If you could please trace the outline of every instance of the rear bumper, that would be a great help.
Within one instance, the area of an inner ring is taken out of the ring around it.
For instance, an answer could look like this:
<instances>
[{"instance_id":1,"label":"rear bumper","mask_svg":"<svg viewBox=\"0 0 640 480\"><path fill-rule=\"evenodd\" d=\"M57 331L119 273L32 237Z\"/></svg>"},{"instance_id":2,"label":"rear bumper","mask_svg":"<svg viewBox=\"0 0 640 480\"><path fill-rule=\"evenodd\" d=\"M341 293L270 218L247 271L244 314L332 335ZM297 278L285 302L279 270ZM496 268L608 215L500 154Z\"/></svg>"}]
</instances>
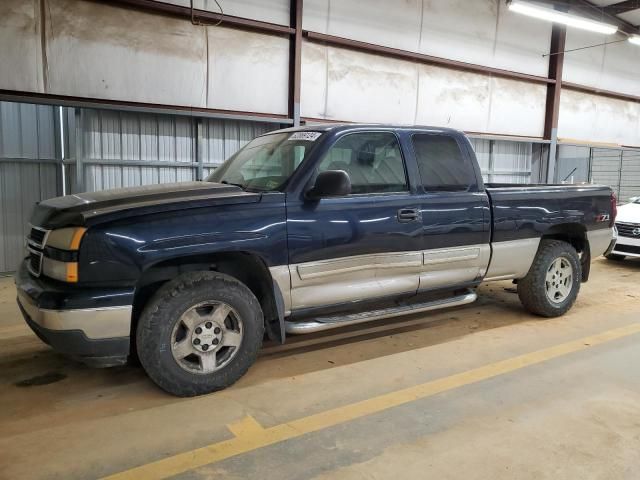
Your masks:
<instances>
[{"instance_id":1,"label":"rear bumper","mask_svg":"<svg viewBox=\"0 0 640 480\"><path fill-rule=\"evenodd\" d=\"M591 230L587 232L587 238L589 242L590 250L590 257L594 259L601 255L606 254L611 247L611 245L615 242L616 234L615 228L602 228L604 229Z\"/></svg>"},{"instance_id":2,"label":"rear bumper","mask_svg":"<svg viewBox=\"0 0 640 480\"><path fill-rule=\"evenodd\" d=\"M108 366L124 364L129 354L130 342L130 332L132 305L117 305L88 308L74 308L66 309L44 308L38 300L41 296L36 290L44 288L42 284L28 274L23 264L16 276L17 301L26 322L38 337L58 352L72 356L94 366ZM47 292L49 300L52 292Z\"/></svg>"}]
</instances>

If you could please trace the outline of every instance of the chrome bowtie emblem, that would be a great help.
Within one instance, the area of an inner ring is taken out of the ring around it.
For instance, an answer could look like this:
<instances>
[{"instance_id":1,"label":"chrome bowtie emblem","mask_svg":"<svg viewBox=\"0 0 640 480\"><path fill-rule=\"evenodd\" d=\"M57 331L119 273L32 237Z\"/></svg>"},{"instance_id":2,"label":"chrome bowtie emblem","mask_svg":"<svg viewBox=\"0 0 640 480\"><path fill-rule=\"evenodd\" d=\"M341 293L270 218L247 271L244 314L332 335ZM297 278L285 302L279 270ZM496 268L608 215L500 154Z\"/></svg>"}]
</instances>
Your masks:
<instances>
[{"instance_id":1,"label":"chrome bowtie emblem","mask_svg":"<svg viewBox=\"0 0 640 480\"><path fill-rule=\"evenodd\" d=\"M640 228L635 228L632 232L633 235L636 236L640 236Z\"/></svg>"}]
</instances>

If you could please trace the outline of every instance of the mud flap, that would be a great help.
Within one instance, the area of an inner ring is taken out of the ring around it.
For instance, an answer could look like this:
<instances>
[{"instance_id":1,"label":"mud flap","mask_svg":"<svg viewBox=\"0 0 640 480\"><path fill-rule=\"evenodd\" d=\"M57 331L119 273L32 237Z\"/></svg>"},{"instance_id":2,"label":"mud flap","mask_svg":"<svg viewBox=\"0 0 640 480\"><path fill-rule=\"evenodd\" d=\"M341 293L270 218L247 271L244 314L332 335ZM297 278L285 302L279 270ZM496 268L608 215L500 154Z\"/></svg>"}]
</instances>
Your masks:
<instances>
[{"instance_id":1,"label":"mud flap","mask_svg":"<svg viewBox=\"0 0 640 480\"><path fill-rule=\"evenodd\" d=\"M270 339L284 345L286 336L284 318L284 301L282 293L276 282L273 282L273 296L277 314L277 318L268 319L265 323L267 334Z\"/></svg>"}]
</instances>

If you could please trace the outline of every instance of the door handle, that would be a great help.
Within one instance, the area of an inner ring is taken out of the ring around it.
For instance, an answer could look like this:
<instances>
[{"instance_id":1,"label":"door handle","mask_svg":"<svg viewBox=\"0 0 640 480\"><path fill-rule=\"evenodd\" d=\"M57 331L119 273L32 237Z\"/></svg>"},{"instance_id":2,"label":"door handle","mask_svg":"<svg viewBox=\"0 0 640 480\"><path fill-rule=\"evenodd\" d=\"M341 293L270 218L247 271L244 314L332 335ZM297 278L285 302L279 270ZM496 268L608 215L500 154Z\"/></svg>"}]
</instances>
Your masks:
<instances>
[{"instance_id":1,"label":"door handle","mask_svg":"<svg viewBox=\"0 0 640 480\"><path fill-rule=\"evenodd\" d=\"M403 208L398 211L397 216L398 221L402 223L406 223L419 220L421 216L420 214L420 210L416 208Z\"/></svg>"}]
</instances>

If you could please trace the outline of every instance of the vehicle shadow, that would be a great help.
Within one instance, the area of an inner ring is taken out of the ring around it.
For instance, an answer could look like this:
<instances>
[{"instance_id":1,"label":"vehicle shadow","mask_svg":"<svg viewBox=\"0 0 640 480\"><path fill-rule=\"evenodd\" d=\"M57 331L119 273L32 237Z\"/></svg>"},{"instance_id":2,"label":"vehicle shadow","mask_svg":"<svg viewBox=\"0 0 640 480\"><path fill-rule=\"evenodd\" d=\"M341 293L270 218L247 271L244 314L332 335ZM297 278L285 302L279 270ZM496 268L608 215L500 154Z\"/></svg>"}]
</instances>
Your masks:
<instances>
[{"instance_id":1,"label":"vehicle shadow","mask_svg":"<svg viewBox=\"0 0 640 480\"><path fill-rule=\"evenodd\" d=\"M418 349L449 342L464 336L521 322L540 319L524 311L521 306L513 285L509 282L497 282L480 286L478 290L478 300L470 305L370 322L302 336L289 336L285 345L277 345L270 342L266 343L257 362L246 379L241 380L243 386L247 386L249 382L258 382L279 377L298 375ZM278 369L271 368L272 364L278 364Z\"/></svg>"}]
</instances>

